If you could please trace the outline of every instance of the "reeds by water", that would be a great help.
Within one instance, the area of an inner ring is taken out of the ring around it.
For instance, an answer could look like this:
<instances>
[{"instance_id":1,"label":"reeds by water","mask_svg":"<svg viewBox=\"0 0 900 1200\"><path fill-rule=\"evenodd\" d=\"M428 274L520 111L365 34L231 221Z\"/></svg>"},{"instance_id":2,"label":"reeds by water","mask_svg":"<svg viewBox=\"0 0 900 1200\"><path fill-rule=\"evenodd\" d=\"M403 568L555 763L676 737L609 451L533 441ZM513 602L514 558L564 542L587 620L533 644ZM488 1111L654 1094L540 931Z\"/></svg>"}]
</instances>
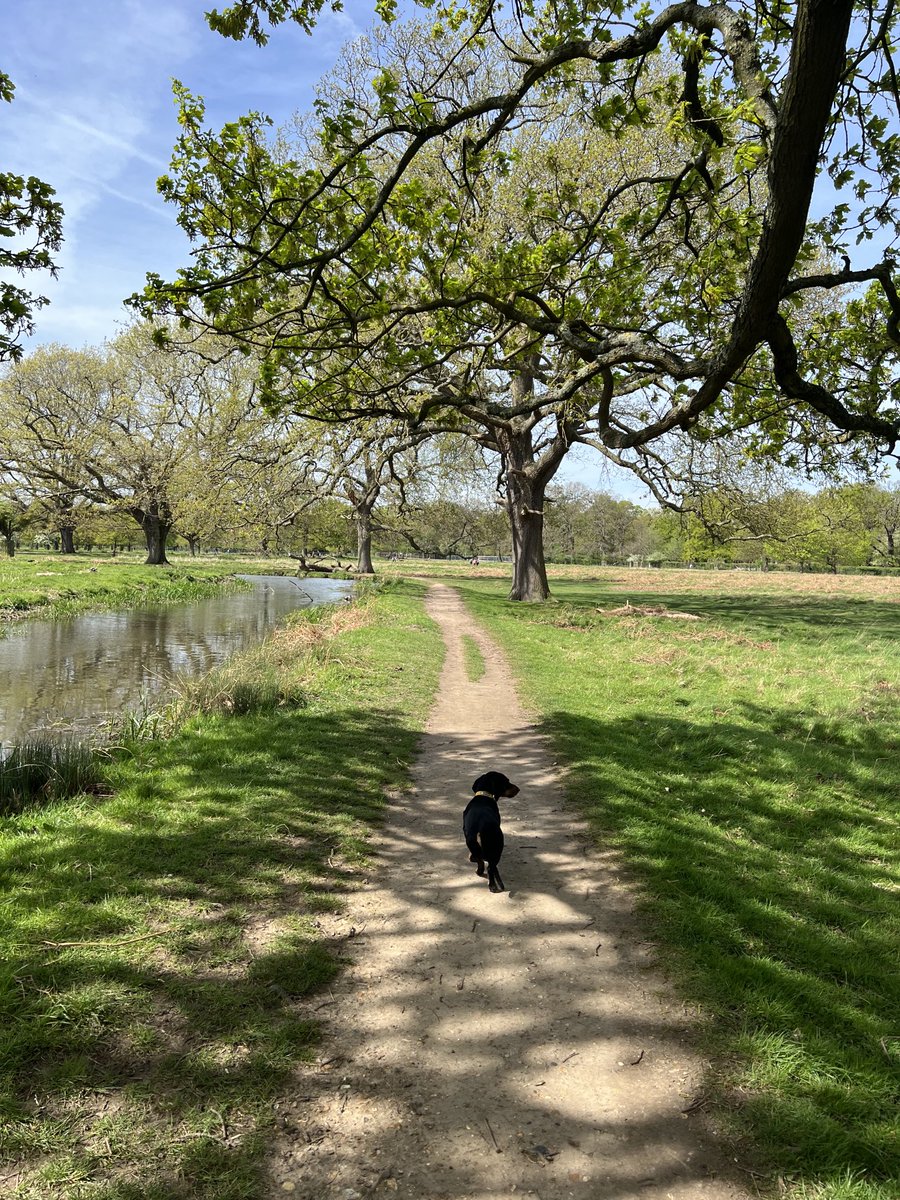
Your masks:
<instances>
[{"instance_id":1,"label":"reeds by water","mask_svg":"<svg viewBox=\"0 0 900 1200\"><path fill-rule=\"evenodd\" d=\"M49 741L31 740L0 751L0 815L16 814L35 804L44 804L78 795L102 790L103 776L101 757L97 751L89 746L77 743L55 744Z\"/></svg>"}]
</instances>

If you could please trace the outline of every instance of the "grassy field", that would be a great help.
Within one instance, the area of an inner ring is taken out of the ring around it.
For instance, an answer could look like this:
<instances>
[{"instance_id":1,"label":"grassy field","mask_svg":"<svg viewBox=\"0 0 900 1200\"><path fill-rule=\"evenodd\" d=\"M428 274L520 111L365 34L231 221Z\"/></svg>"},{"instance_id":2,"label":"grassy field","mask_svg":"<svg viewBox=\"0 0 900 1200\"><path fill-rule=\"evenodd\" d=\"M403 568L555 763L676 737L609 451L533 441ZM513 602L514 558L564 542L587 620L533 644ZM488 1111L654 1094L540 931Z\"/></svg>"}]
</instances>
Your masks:
<instances>
[{"instance_id":1,"label":"grassy field","mask_svg":"<svg viewBox=\"0 0 900 1200\"><path fill-rule=\"evenodd\" d=\"M570 796L589 818L599 844L617 846L640 889L647 926L682 993L707 1013L709 1043L715 1062L703 1103L726 1125L760 1186L825 1200L887 1200L898 1195L900 1140L897 1106L900 1069L900 836L900 585L894 580L847 577L609 570L553 579L554 602L539 607L508 603L500 577L456 580L472 609L506 648L568 771Z\"/></svg>"},{"instance_id":2,"label":"grassy field","mask_svg":"<svg viewBox=\"0 0 900 1200\"><path fill-rule=\"evenodd\" d=\"M554 601L537 607L507 603L508 566L403 564L407 570L453 581L515 663L526 697L556 743L572 799L587 815L599 844L617 848L639 888L644 919L680 992L703 1012L713 1065L701 1103L727 1129L750 1182L768 1194L829 1200L887 1200L896 1196L900 1054L898 799L900 795L900 583L884 578L582 568L553 572ZM368 832L381 816L385 788L401 787L437 678L442 649L415 580L292 624L265 645L188 692L184 703L203 711L172 738L128 744L105 769L100 793L0 820L0 1062L1 1192L19 1200L255 1200L274 1105L296 1059L315 1052L314 993L340 968L316 923L365 878ZM487 669L474 641L465 643L467 672L475 680Z\"/></svg>"},{"instance_id":3,"label":"grassy field","mask_svg":"<svg viewBox=\"0 0 900 1200\"><path fill-rule=\"evenodd\" d=\"M316 1052L315 1010L304 998L332 978L339 965L318 922L365 878L370 828L381 819L386 789L403 787L423 715L429 708L443 651L436 629L423 615L415 584L295 622L202 689L197 702L208 711L172 738L124 746L106 770L107 793L0 819L0 867L4 902L0 907L0 1192L23 1200L258 1200L262 1155L293 1063Z\"/></svg>"}]
</instances>

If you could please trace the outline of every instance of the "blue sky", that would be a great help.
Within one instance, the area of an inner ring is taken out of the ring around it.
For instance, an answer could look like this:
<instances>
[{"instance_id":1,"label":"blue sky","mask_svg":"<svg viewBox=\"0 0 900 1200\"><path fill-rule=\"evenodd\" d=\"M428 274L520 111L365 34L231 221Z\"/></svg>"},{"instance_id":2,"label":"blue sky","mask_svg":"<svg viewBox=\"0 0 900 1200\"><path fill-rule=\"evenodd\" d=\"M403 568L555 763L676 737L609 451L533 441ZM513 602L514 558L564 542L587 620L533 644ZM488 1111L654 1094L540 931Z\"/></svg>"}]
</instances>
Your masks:
<instances>
[{"instance_id":1,"label":"blue sky","mask_svg":"<svg viewBox=\"0 0 900 1200\"><path fill-rule=\"evenodd\" d=\"M0 142L4 170L37 175L55 188L66 212L59 279L25 285L48 295L52 303L39 313L35 343L55 341L77 346L100 342L127 319L122 299L142 287L147 270L169 276L188 260L189 246L175 222L175 210L156 194L156 180L166 169L178 130L171 90L173 76L206 98L209 122L215 127L254 108L267 113L279 124L311 102L315 82L333 63L342 45L366 27L372 6L358 0L340 14L324 13L312 37L293 25L278 28L267 47L227 40L209 30L203 15L212 0L15 0L14 16L10 0L0 65L17 87L13 104L0 106Z\"/></svg>"},{"instance_id":2,"label":"blue sky","mask_svg":"<svg viewBox=\"0 0 900 1200\"><path fill-rule=\"evenodd\" d=\"M251 110L265 112L278 124L311 105L316 81L333 65L343 44L369 28L375 4L366 0L346 0L343 13L324 11L311 37L291 23L277 28L266 47L225 39L208 28L203 14L216 0L10 0L0 66L17 85L14 103L0 106L0 140L3 169L39 177L55 188L65 210L64 245L58 257L59 277L38 282L31 276L26 286L47 295L52 303L38 313L36 334L29 344L57 342L77 347L100 343L130 319L122 300L142 287L147 270L169 277L189 260L189 244L175 222L175 210L156 193L156 179L167 170L178 129L171 87L173 76L206 100L208 123L215 128ZM608 475L597 452L576 449L569 457L560 478L637 499L645 494L625 472Z\"/></svg>"}]
</instances>

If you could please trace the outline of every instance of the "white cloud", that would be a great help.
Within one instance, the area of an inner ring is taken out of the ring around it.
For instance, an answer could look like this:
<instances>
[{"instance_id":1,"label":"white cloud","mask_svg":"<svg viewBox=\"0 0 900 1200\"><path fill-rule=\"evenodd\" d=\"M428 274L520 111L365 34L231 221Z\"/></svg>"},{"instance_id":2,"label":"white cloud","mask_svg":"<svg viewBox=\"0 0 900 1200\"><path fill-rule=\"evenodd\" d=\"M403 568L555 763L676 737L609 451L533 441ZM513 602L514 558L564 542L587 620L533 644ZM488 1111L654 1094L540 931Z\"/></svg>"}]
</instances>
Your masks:
<instances>
[{"instance_id":1,"label":"white cloud","mask_svg":"<svg viewBox=\"0 0 900 1200\"><path fill-rule=\"evenodd\" d=\"M134 141L129 141L91 123L68 114L60 114L57 119L64 125L100 142L105 146L119 152L126 158L136 158L163 171L168 165L167 160L146 152Z\"/></svg>"}]
</instances>

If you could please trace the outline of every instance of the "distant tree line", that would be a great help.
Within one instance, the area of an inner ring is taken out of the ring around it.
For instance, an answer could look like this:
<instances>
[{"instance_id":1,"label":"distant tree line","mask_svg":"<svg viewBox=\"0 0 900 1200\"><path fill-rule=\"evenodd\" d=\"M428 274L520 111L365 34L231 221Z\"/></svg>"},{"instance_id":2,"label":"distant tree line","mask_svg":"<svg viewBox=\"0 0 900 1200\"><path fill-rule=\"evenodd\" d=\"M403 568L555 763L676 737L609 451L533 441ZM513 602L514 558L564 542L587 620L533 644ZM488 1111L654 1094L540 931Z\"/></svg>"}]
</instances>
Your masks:
<instances>
[{"instance_id":1,"label":"distant tree line","mask_svg":"<svg viewBox=\"0 0 900 1200\"><path fill-rule=\"evenodd\" d=\"M745 497L742 509L737 508L734 496L705 495L694 511L680 513L656 507L649 508L577 484L551 489L545 509L544 550L549 563L727 565L836 571L840 568L900 569L900 491L871 484L844 484L812 492L789 488L764 499ZM405 514L385 511L374 542L382 553L409 553L441 558L487 556L511 560L512 539L502 513L485 504L462 504L442 499Z\"/></svg>"},{"instance_id":2,"label":"distant tree line","mask_svg":"<svg viewBox=\"0 0 900 1200\"><path fill-rule=\"evenodd\" d=\"M256 554L292 555L311 565L324 556L345 559L363 573L374 571L374 556L489 557L515 563L521 546L494 440L452 427L411 429L401 422L369 417L333 424L265 408L258 400L258 365L208 334L181 348L159 346L150 327L139 322L99 348L43 347L8 365L0 378L0 419L6 435L0 454L0 539L10 555L20 543L71 553L78 548L109 551L143 544L149 563L163 564L173 543L199 550L234 549ZM897 567L900 491L871 483L835 484L814 493L756 476L739 487L733 482L696 491L682 511L647 507L577 484L547 484L541 511L542 558L559 563L744 563L821 569Z\"/></svg>"}]
</instances>

